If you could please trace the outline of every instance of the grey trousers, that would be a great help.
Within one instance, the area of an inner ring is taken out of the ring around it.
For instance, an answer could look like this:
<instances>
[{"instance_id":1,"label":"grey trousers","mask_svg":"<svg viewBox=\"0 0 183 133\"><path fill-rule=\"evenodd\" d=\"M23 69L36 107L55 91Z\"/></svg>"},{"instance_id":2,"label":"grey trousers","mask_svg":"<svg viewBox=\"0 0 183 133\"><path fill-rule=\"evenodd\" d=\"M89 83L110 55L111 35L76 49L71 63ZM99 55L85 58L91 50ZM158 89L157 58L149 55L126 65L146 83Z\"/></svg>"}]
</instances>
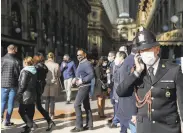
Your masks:
<instances>
[{"instance_id":1,"label":"grey trousers","mask_svg":"<svg viewBox=\"0 0 183 133\"><path fill-rule=\"evenodd\" d=\"M82 128L83 126L83 121L82 114L81 105L83 102L83 106L85 110L86 114L86 125L89 127L93 127L93 123L92 112L90 106L89 95L90 89L90 85L88 86L84 86L79 88L75 101L74 106L76 114L76 127L78 128Z\"/></svg>"}]
</instances>

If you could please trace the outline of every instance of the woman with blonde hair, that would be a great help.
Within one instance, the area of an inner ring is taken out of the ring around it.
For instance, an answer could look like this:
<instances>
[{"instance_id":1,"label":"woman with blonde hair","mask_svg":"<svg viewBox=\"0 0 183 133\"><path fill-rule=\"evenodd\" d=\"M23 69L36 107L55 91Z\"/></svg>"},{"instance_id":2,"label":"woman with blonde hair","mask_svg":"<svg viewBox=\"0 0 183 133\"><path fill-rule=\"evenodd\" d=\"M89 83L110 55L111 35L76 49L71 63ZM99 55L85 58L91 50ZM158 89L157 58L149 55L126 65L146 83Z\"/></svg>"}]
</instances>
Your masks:
<instances>
[{"instance_id":1,"label":"woman with blonde hair","mask_svg":"<svg viewBox=\"0 0 183 133\"><path fill-rule=\"evenodd\" d=\"M54 62L54 55L51 51L47 56L48 60L46 61L45 62L46 67L47 65L48 71L46 78L46 83L43 95L46 99L45 109L49 112L52 119L54 119L55 102L55 97L58 96L60 89L60 84L59 79L61 74L59 68L59 64ZM50 107L50 112L49 110Z\"/></svg>"},{"instance_id":2,"label":"woman with blonde hair","mask_svg":"<svg viewBox=\"0 0 183 133\"><path fill-rule=\"evenodd\" d=\"M37 71L35 67L34 66L34 62L32 58L33 57L26 57L23 62L24 68L21 70L19 78L19 85L16 98L17 98L18 102L20 103L19 107L19 111L18 111L22 119L26 124L27 125L23 128L26 130L21 133L29 133L33 132L34 128L33 127L33 118L35 111L36 93L37 74Z\"/></svg>"}]
</instances>

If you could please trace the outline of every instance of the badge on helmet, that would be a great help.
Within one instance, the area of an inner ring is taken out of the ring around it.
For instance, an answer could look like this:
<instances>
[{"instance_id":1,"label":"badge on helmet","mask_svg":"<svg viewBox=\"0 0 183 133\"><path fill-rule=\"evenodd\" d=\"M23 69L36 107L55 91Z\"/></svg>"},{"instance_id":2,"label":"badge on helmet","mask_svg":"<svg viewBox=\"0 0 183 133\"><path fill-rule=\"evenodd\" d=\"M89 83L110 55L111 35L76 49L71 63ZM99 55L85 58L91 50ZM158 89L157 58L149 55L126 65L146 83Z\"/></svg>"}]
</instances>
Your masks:
<instances>
[{"instance_id":1,"label":"badge on helmet","mask_svg":"<svg viewBox=\"0 0 183 133\"><path fill-rule=\"evenodd\" d=\"M136 44L136 48L139 50L149 49L155 46L158 46L159 44L160 43L156 41L156 36L150 31L144 28L141 28L140 31L139 31L134 39L134 41Z\"/></svg>"}]
</instances>

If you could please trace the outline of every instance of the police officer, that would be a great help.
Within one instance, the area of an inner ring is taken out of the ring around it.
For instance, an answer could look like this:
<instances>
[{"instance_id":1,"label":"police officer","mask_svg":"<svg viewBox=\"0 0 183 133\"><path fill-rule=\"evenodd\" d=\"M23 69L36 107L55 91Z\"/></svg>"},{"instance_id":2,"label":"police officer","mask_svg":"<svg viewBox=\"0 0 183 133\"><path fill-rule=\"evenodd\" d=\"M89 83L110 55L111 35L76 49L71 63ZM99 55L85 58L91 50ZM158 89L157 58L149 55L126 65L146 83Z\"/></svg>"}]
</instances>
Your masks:
<instances>
[{"instance_id":1,"label":"police officer","mask_svg":"<svg viewBox=\"0 0 183 133\"><path fill-rule=\"evenodd\" d=\"M131 119L135 119L136 117L137 112L136 101L134 93L132 93L134 92L130 93L124 97L119 94L118 105L117 113L116 114L120 121L121 130L120 133L126 133L128 127L129 128L130 128L131 133L136 133L136 128L134 124L131 120ZM131 74L131 71L135 63L134 61L134 57L136 52L136 48L134 44L132 46L132 50L129 56L126 57L124 61L122 65L122 66L117 73L113 75L117 76L117 74L119 74L120 80L119 82L121 83L126 77L126 76ZM116 91L117 95L120 91L118 88ZM114 80L115 82L115 79Z\"/></svg>"},{"instance_id":2,"label":"police officer","mask_svg":"<svg viewBox=\"0 0 183 133\"><path fill-rule=\"evenodd\" d=\"M123 96L127 95L135 90L136 99L138 110L136 122L137 126L137 133L181 133L180 117L178 113L177 100L179 107L180 111L180 115L183 117L183 75L181 72L180 66L169 62L165 62L161 60L159 56L160 50L160 46L152 32L148 31L149 30L144 29L137 34L136 39L137 46L139 53L135 55L134 59L135 61L135 68L133 72L123 80L118 87L118 93ZM136 85L135 89L131 88L131 86Z\"/></svg>"}]
</instances>

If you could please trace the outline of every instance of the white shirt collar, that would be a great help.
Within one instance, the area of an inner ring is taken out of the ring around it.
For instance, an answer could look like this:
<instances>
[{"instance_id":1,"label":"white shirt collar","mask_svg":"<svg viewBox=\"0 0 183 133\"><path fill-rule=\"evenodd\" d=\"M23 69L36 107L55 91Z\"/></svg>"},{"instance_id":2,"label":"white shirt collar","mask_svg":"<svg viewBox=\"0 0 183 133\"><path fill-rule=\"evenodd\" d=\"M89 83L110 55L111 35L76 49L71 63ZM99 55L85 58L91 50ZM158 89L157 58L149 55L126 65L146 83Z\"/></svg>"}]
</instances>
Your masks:
<instances>
[{"instance_id":1,"label":"white shirt collar","mask_svg":"<svg viewBox=\"0 0 183 133\"><path fill-rule=\"evenodd\" d=\"M150 68L148 67L153 67L154 68L153 73L155 75L157 71L160 60L160 57L153 66L147 66L147 70Z\"/></svg>"}]
</instances>

